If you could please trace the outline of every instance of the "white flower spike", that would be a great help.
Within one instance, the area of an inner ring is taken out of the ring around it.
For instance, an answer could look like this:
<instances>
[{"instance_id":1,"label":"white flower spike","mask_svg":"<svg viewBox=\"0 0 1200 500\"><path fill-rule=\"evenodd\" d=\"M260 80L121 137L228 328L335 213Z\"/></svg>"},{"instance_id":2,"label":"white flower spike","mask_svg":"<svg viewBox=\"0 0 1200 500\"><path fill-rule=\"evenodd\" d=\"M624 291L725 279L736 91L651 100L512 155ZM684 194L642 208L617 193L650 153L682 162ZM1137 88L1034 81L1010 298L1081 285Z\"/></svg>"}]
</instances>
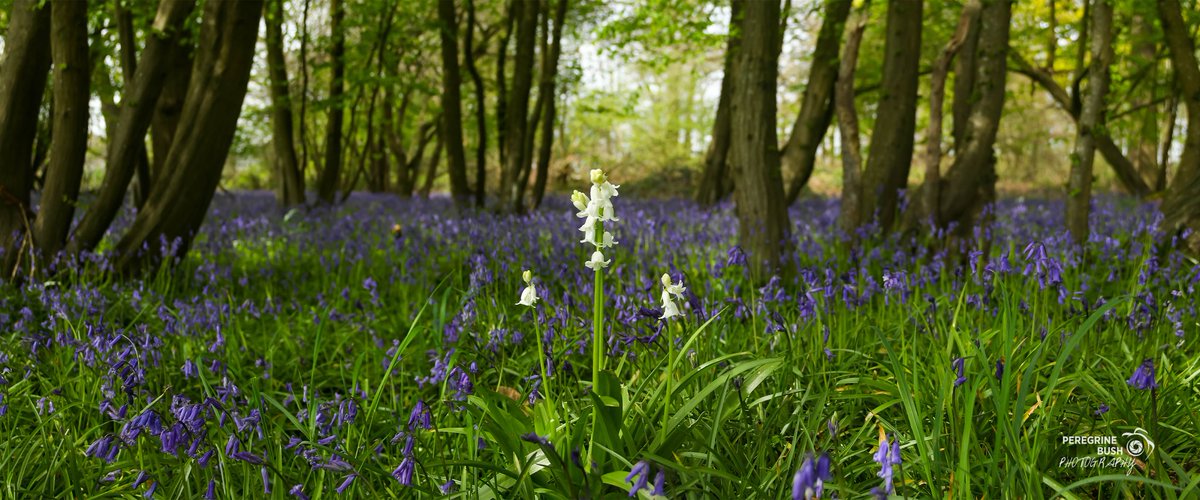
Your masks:
<instances>
[{"instance_id":1,"label":"white flower spike","mask_svg":"<svg viewBox=\"0 0 1200 500\"><path fill-rule=\"evenodd\" d=\"M670 276L664 273L661 278L661 282L663 286L663 291L661 297L663 313L660 319L665 320L682 314L677 305L672 298L672 296L682 299L682 293L687 290L682 283L673 283Z\"/></svg>"},{"instance_id":2,"label":"white flower spike","mask_svg":"<svg viewBox=\"0 0 1200 500\"><path fill-rule=\"evenodd\" d=\"M611 260L605 260L603 254L598 250L592 254L591 260L585 262L584 265L589 268L595 270L606 268L610 264Z\"/></svg>"},{"instance_id":3,"label":"white flower spike","mask_svg":"<svg viewBox=\"0 0 1200 500\"><path fill-rule=\"evenodd\" d=\"M532 276L531 271L525 270L522 276L523 280L526 284L526 287L522 290L520 301L516 304L521 306L533 307L539 299L537 295L535 287L531 283Z\"/></svg>"},{"instance_id":4,"label":"white flower spike","mask_svg":"<svg viewBox=\"0 0 1200 500\"><path fill-rule=\"evenodd\" d=\"M614 246L618 243L609 231L604 231L606 222L618 222L611 198L618 196L618 186L609 183L607 177L601 169L595 169L590 172L590 178L593 183L590 190L590 196L578 191L573 192L571 199L573 205L578 211L576 216L585 220L578 229L585 234L579 243L590 244L598 250ZM608 261L604 261L602 254L598 260L594 254L592 259L586 263L587 267L598 270L607 266Z\"/></svg>"}]
</instances>

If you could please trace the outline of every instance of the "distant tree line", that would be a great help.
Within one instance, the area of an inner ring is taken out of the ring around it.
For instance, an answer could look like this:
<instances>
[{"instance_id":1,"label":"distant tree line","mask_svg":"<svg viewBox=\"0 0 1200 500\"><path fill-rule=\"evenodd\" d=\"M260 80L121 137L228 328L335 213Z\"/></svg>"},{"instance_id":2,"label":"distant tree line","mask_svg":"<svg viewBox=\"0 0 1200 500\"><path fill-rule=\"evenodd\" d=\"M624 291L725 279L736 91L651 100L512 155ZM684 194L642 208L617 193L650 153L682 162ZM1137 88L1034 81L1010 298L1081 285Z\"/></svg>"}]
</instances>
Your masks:
<instances>
[{"instance_id":1,"label":"distant tree line","mask_svg":"<svg viewBox=\"0 0 1200 500\"><path fill-rule=\"evenodd\" d=\"M851 236L869 227L879 235L937 227L967 237L997 193L996 143L1015 76L1037 87L1076 125L1070 175L1063 181L1067 227L1076 242L1085 242L1097 152L1127 193L1141 198L1161 193L1164 221L1189 251L1200 252L1200 88L1194 3L1042 0L1019 5L1008 0L938 3L919 0L823 0L807 3L746 0L648 1L619 23L600 22L613 8L595 0L416 0L409 2L373 0L106 0L9 0L0 20L0 238L5 272L16 275L97 249L127 201L138 213L113 245L117 270L124 273L183 255L204 218L230 154L257 53L266 69L272 181L281 207L340 204L355 188L427 197L443 175L455 205L518 213L539 208L547 193L566 93L573 89L562 68L565 35L591 29L620 40L666 35L701 45L711 19L696 21L696 12L725 14L720 92L694 196L704 206L730 197L735 201L740 240L758 274L777 270L790 250L788 206L803 195L834 126L841 163L841 227ZM779 72L788 22L805 7L819 19L795 117L780 138ZM98 99L104 126L103 177L93 197L79 201L91 134L89 108ZM1014 22L1014 9L1039 23L1033 27ZM867 85L860 80L864 68L879 78ZM915 164L922 182L908 184Z\"/></svg>"}]
</instances>

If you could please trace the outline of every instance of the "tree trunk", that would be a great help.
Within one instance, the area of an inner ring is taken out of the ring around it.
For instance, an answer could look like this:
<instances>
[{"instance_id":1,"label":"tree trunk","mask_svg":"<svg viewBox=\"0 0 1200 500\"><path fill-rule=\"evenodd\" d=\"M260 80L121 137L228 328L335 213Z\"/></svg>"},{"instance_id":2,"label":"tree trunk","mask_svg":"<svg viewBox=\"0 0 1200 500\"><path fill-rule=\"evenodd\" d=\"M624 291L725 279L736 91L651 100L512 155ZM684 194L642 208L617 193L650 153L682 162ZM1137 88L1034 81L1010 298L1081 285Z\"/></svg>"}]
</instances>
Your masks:
<instances>
[{"instance_id":1,"label":"tree trunk","mask_svg":"<svg viewBox=\"0 0 1200 500\"><path fill-rule=\"evenodd\" d=\"M790 240L788 215L785 206L776 129L776 92L780 6L774 1L750 1L745 4L741 28L744 38L738 54L736 80L731 101L731 129L735 131L731 142L729 163L737 180L734 193L739 224L738 242L747 253L752 274L760 281L780 269L785 262Z\"/></svg>"},{"instance_id":2,"label":"tree trunk","mask_svg":"<svg viewBox=\"0 0 1200 500\"><path fill-rule=\"evenodd\" d=\"M1174 142L1178 109L1179 105L1178 101L1179 97L1178 92L1174 92L1167 105L1167 127L1162 139L1163 142L1159 148L1159 155L1158 172L1154 189L1157 193L1165 190L1170 156L1170 150Z\"/></svg>"},{"instance_id":3,"label":"tree trunk","mask_svg":"<svg viewBox=\"0 0 1200 500\"><path fill-rule=\"evenodd\" d=\"M325 146L324 165L318 179L318 196L320 203L333 205L339 186L342 162L342 138L343 112L345 34L342 26L344 15L342 0L331 0L330 7L331 17L332 47L330 55L332 72L329 98L332 102L328 118L325 136Z\"/></svg>"},{"instance_id":4,"label":"tree trunk","mask_svg":"<svg viewBox=\"0 0 1200 500\"><path fill-rule=\"evenodd\" d=\"M824 16L813 53L807 84L804 90L800 110L788 140L782 150L781 163L783 169L791 173L792 178L788 186L785 202L789 205L794 202L812 174L817 152L830 123L833 110L833 97L834 87L839 68L838 50L844 29L844 25L852 5L852 0L830 0L825 3Z\"/></svg>"},{"instance_id":5,"label":"tree trunk","mask_svg":"<svg viewBox=\"0 0 1200 500\"><path fill-rule=\"evenodd\" d=\"M1138 98L1133 105L1144 109L1138 113L1136 138L1130 156L1131 161L1148 186L1155 187L1159 185L1158 174L1159 174L1157 153L1159 134L1160 107L1154 103L1157 87L1152 87L1149 93ZM1152 21L1145 15L1139 12L1132 17L1131 36L1134 40L1133 57L1138 64L1150 66L1148 79L1153 82L1157 80L1158 52Z\"/></svg>"},{"instance_id":6,"label":"tree trunk","mask_svg":"<svg viewBox=\"0 0 1200 500\"><path fill-rule=\"evenodd\" d=\"M539 4L535 1L516 2L515 9L518 13L516 57L514 63L512 84L507 107L506 157L501 179L500 206L508 209L515 207L520 173L528 161L525 147L529 109L529 100L533 77L534 53L539 15L538 8Z\"/></svg>"},{"instance_id":7,"label":"tree trunk","mask_svg":"<svg viewBox=\"0 0 1200 500\"><path fill-rule=\"evenodd\" d=\"M197 58L180 119L179 128L167 157L167 163L173 167L156 181L149 198L130 228L117 245L115 268L122 273L128 273L165 258L176 263L190 246L192 238L203 220L215 191L234 135L249 77L263 2L259 1L205 0L202 28L196 50ZM164 247L159 241L166 241L169 247Z\"/></svg>"},{"instance_id":8,"label":"tree trunk","mask_svg":"<svg viewBox=\"0 0 1200 500\"><path fill-rule=\"evenodd\" d=\"M1091 61L1088 79L1087 94L1077 129L1076 142L1071 160L1072 164L1069 177L1066 210L1067 227L1075 244L1082 245L1088 240L1088 223L1095 145L1093 131L1105 127L1105 103L1109 80L1109 68L1112 58L1112 26L1113 8L1109 0L1097 0L1091 9L1092 36L1090 41Z\"/></svg>"},{"instance_id":9,"label":"tree trunk","mask_svg":"<svg viewBox=\"0 0 1200 500\"><path fill-rule=\"evenodd\" d=\"M45 260L53 259L64 247L70 228L78 198L87 148L91 72L88 45L87 17L88 4L83 0L51 3L51 49L54 68L53 89L54 110L49 160L34 231L36 245Z\"/></svg>"},{"instance_id":10,"label":"tree trunk","mask_svg":"<svg viewBox=\"0 0 1200 500\"><path fill-rule=\"evenodd\" d=\"M863 179L862 215L869 221L877 219L880 231L884 233L890 231L898 206L899 191L905 188L912 161L915 125L922 24L923 0L893 0L888 3L882 86L885 90L877 107L877 117Z\"/></svg>"},{"instance_id":11,"label":"tree trunk","mask_svg":"<svg viewBox=\"0 0 1200 500\"><path fill-rule=\"evenodd\" d=\"M980 25L979 14L970 19L967 33L955 59L952 110L952 131L953 147L956 154L965 148L966 141L965 135L972 107L976 99L972 95L975 85Z\"/></svg>"},{"instance_id":12,"label":"tree trunk","mask_svg":"<svg viewBox=\"0 0 1200 500\"><path fill-rule=\"evenodd\" d=\"M504 34L499 42L496 59L496 85L497 89L496 108L497 142L501 173L501 184L503 184L507 160L507 130L508 122L507 107L509 96L507 85L506 64L508 52L508 46L513 32L514 24L519 12L518 0L507 0ZM505 195L501 194L499 198L503 199ZM505 190L502 185L500 191Z\"/></svg>"},{"instance_id":13,"label":"tree trunk","mask_svg":"<svg viewBox=\"0 0 1200 500\"><path fill-rule=\"evenodd\" d=\"M714 205L730 191L727 181L729 177L727 165L731 138L730 123L730 101L734 91L735 67L738 51L741 44L741 35L740 25L745 0L730 0L731 10L724 60L723 74L718 105L714 120L710 143L705 156L703 173L696 194L696 201L703 205Z\"/></svg>"},{"instance_id":14,"label":"tree trunk","mask_svg":"<svg viewBox=\"0 0 1200 500\"><path fill-rule=\"evenodd\" d=\"M481 208L485 206L486 196L486 173L487 129L486 104L484 83L476 65L474 54L474 33L476 26L476 20L474 0L466 0L467 18L466 36L464 46L466 68L473 82L475 104L475 118L477 141L475 156L475 184L474 191L476 207Z\"/></svg>"},{"instance_id":15,"label":"tree trunk","mask_svg":"<svg viewBox=\"0 0 1200 500\"><path fill-rule=\"evenodd\" d=\"M1156 0L1159 14L1171 60L1174 76L1187 117L1187 125L1183 150L1176 173L1170 184L1161 208L1164 218L1164 227L1172 231L1190 230L1182 244L1193 254L1200 253L1200 64L1197 60L1195 45L1183 17L1178 0Z\"/></svg>"},{"instance_id":16,"label":"tree trunk","mask_svg":"<svg viewBox=\"0 0 1200 500\"><path fill-rule=\"evenodd\" d=\"M909 227L914 227L923 219L936 213L939 201L945 90L946 82L951 65L957 53L971 35L970 31L973 26L978 27L978 18L981 5L979 0L969 0L963 6L958 25L954 34L935 62L931 76L930 105L930 117L927 133L925 176L920 193L920 206L912 212L913 216Z\"/></svg>"},{"instance_id":17,"label":"tree trunk","mask_svg":"<svg viewBox=\"0 0 1200 500\"><path fill-rule=\"evenodd\" d=\"M136 39L133 24L133 17L131 11L123 5L121 0L115 2L115 15L118 27L118 36L120 44L120 55L124 85L129 86L135 77L137 64L137 58ZM140 208L148 195L151 187L150 168L149 158L145 146L144 138L138 142L138 151L135 165L136 181L133 192L135 206ZM123 93L122 99L126 98Z\"/></svg>"},{"instance_id":18,"label":"tree trunk","mask_svg":"<svg viewBox=\"0 0 1200 500\"><path fill-rule=\"evenodd\" d=\"M156 18L162 20L147 39L137 70L125 87L121 102L121 109L114 133L109 139L104 177L96 197L75 230L68 245L68 251L74 253L93 250L101 240L119 211L130 181L134 176L138 159L145 150L146 133L157 110L161 109L162 93L172 86L164 83L171 79L185 20L194 8L194 1L162 0ZM155 164L166 159L169 147L155 144Z\"/></svg>"},{"instance_id":19,"label":"tree trunk","mask_svg":"<svg viewBox=\"0 0 1200 500\"><path fill-rule=\"evenodd\" d=\"M556 118L556 86L558 61L561 53L561 39L569 0L557 0L552 32L552 40L549 52L543 58L541 83L539 95L546 95L543 110L541 136L537 161L537 176L533 190L533 209L539 208L543 200L546 189L554 137L554 126Z\"/></svg>"},{"instance_id":20,"label":"tree trunk","mask_svg":"<svg viewBox=\"0 0 1200 500\"><path fill-rule=\"evenodd\" d=\"M33 175L32 153L38 115L50 63L50 6L41 6L38 0L15 0L9 13L3 58L0 62L0 247L4 252L5 274L15 266L22 252L20 247L29 229L30 197Z\"/></svg>"},{"instance_id":21,"label":"tree trunk","mask_svg":"<svg viewBox=\"0 0 1200 500\"><path fill-rule=\"evenodd\" d=\"M861 205L862 187L861 174L862 162L861 143L855 99L854 81L858 57L869 14L869 3L865 3L855 15L854 21L845 28L845 47L839 66L835 89L835 106L842 145L843 183L839 224L848 237L854 239L857 230L861 225Z\"/></svg>"},{"instance_id":22,"label":"tree trunk","mask_svg":"<svg viewBox=\"0 0 1200 500\"><path fill-rule=\"evenodd\" d=\"M445 148L445 135L435 130L437 138L437 142L433 151L433 155L427 165L427 171L420 189L418 195L423 198L429 198L434 180L437 175L437 171L440 161L442 152Z\"/></svg>"},{"instance_id":23,"label":"tree trunk","mask_svg":"<svg viewBox=\"0 0 1200 500\"><path fill-rule=\"evenodd\" d=\"M162 84L153 118L151 132L151 141L154 154L150 175L152 180L166 174L167 165L166 161L180 120L184 101L189 91L189 84L194 64L194 48L189 40L178 36L168 55L170 67ZM195 0L186 0L186 4L193 5Z\"/></svg>"},{"instance_id":24,"label":"tree trunk","mask_svg":"<svg viewBox=\"0 0 1200 500\"><path fill-rule=\"evenodd\" d=\"M299 168L293 133L293 117L286 62L283 46L282 24L284 17L282 6L283 0L267 0L268 10L265 15L267 56L270 79L272 106L271 120L272 124L274 158L276 170L281 187L281 196L278 201L284 208L305 203L304 181Z\"/></svg>"},{"instance_id":25,"label":"tree trunk","mask_svg":"<svg viewBox=\"0 0 1200 500\"><path fill-rule=\"evenodd\" d=\"M995 177L995 158L993 148L1004 104L1011 8L1010 0L995 0L985 3L981 11L974 96L979 96L973 105L964 135L964 147L957 151L954 162L947 173L945 183L940 193L939 211L936 222L943 227L954 221L960 222L959 230L964 231L970 226L967 219L974 211L993 200Z\"/></svg>"},{"instance_id":26,"label":"tree trunk","mask_svg":"<svg viewBox=\"0 0 1200 500\"><path fill-rule=\"evenodd\" d=\"M461 80L458 57L458 26L454 4L454 0L438 0L438 12L441 27L440 31L442 63L442 127L443 141L447 156L447 167L450 183L451 193L456 205L460 207L466 206L470 200L470 193L467 184L466 164L463 137L461 101ZM473 56L468 53L465 57L469 59Z\"/></svg>"}]
</instances>

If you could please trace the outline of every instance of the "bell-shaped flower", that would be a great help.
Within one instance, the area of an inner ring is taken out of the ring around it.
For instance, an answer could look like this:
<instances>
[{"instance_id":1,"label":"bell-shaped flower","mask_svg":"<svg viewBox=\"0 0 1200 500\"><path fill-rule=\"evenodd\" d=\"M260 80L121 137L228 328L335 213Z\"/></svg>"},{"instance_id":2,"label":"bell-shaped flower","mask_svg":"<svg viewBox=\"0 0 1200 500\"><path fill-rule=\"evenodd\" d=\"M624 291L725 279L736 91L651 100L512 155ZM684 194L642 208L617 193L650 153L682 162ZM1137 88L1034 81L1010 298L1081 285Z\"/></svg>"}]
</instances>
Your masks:
<instances>
[{"instance_id":1,"label":"bell-shaped flower","mask_svg":"<svg viewBox=\"0 0 1200 500\"><path fill-rule=\"evenodd\" d=\"M663 274L661 278L663 289L661 297L663 313L660 319L666 320L672 317L682 315L682 314L672 297L683 299L683 293L686 289L682 283L673 283L669 274Z\"/></svg>"},{"instance_id":2,"label":"bell-shaped flower","mask_svg":"<svg viewBox=\"0 0 1200 500\"><path fill-rule=\"evenodd\" d=\"M580 211L577 215L577 217L584 217L585 211L590 202L589 197L576 189L571 196L571 200L576 209Z\"/></svg>"},{"instance_id":3,"label":"bell-shaped flower","mask_svg":"<svg viewBox=\"0 0 1200 500\"><path fill-rule=\"evenodd\" d=\"M530 270L525 270L522 276L526 286L522 291L520 301L516 304L521 306L533 307L539 299L537 295L535 287L531 284L532 275Z\"/></svg>"},{"instance_id":4,"label":"bell-shaped flower","mask_svg":"<svg viewBox=\"0 0 1200 500\"><path fill-rule=\"evenodd\" d=\"M584 265L589 268L595 270L606 268L610 264L611 260L605 260L603 254L597 249L592 255L590 260L585 262Z\"/></svg>"}]
</instances>

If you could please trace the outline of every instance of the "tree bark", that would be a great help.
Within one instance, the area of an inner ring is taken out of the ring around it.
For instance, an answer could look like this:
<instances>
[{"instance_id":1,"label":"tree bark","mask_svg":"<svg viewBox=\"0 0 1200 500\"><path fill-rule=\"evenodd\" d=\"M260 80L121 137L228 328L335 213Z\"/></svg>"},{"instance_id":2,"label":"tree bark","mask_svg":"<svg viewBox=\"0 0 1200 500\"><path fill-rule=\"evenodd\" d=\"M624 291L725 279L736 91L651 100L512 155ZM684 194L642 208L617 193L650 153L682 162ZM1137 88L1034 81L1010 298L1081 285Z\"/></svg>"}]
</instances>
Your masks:
<instances>
[{"instance_id":1,"label":"tree bark","mask_svg":"<svg viewBox=\"0 0 1200 500\"><path fill-rule=\"evenodd\" d=\"M1158 88L1153 86L1148 93L1139 97L1133 106L1144 108L1138 115L1137 135L1130 155L1130 159L1148 186L1155 187L1159 185L1159 173L1157 153L1159 134L1160 107L1153 102ZM1138 64L1150 66L1148 78L1153 82L1157 80L1158 50L1151 19L1139 11L1132 18L1131 36L1133 40L1133 57Z\"/></svg>"},{"instance_id":2,"label":"tree bark","mask_svg":"<svg viewBox=\"0 0 1200 500\"><path fill-rule=\"evenodd\" d=\"M1109 80L1109 68L1112 58L1112 26L1113 8L1109 0L1096 0L1091 9L1092 36L1090 41L1091 61L1088 79L1087 93L1077 129L1076 142L1071 160L1072 164L1069 176L1066 210L1067 227L1075 244L1082 245L1087 242L1089 229L1088 222L1095 148L1094 131L1105 127L1105 103Z\"/></svg>"},{"instance_id":3,"label":"tree bark","mask_svg":"<svg viewBox=\"0 0 1200 500\"><path fill-rule=\"evenodd\" d=\"M905 188L912 161L915 126L922 24L923 0L893 0L888 3L882 86L885 90L878 105L876 123L870 145L870 153L863 176L864 188L861 213L867 221L876 220L882 233L890 231L898 206L899 191Z\"/></svg>"},{"instance_id":4,"label":"tree bark","mask_svg":"<svg viewBox=\"0 0 1200 500\"><path fill-rule=\"evenodd\" d=\"M980 0L968 0L963 7L955 33L942 51L934 65L931 77L930 104L930 117L926 137L927 142L926 147L925 176L920 193L920 205L915 211L911 226L915 226L922 219L936 213L940 197L940 175L942 155L942 143L945 91L946 83L951 65L956 55L971 34L971 26L978 26L978 18L981 7Z\"/></svg>"},{"instance_id":5,"label":"tree bark","mask_svg":"<svg viewBox=\"0 0 1200 500\"><path fill-rule=\"evenodd\" d=\"M512 210L516 205L521 171L528 162L525 146L528 122L530 93L532 85L537 26L539 15L538 9L539 3L535 1L516 2L515 10L519 13L517 27L516 57L513 67L512 89L508 98L507 112L506 155L500 189L500 206Z\"/></svg>"},{"instance_id":6,"label":"tree bark","mask_svg":"<svg viewBox=\"0 0 1200 500\"><path fill-rule=\"evenodd\" d=\"M447 156L447 166L450 182L451 193L456 205L464 208L470 202L470 193L467 184L466 164L463 137L461 98L461 80L458 57L458 24L453 0L438 0L442 63L442 127L443 141ZM465 57L469 59L473 56L468 53Z\"/></svg>"},{"instance_id":7,"label":"tree bark","mask_svg":"<svg viewBox=\"0 0 1200 500\"><path fill-rule=\"evenodd\" d=\"M343 112L345 34L342 26L345 13L342 0L331 0L330 5L331 18L332 46L330 55L331 59L331 77L329 98L332 102L329 113L325 137L325 146L324 165L318 179L318 200L324 204L333 204L339 187L342 162L342 131L344 111Z\"/></svg>"},{"instance_id":8,"label":"tree bark","mask_svg":"<svg viewBox=\"0 0 1200 500\"><path fill-rule=\"evenodd\" d=\"M1112 168L1123 188L1129 193L1140 198L1149 195L1151 190L1142 178L1133 164L1124 154L1120 148L1104 130L1093 130L1092 135L1096 143L1097 150ZM1050 74L1035 68L1019 54L1012 52L1012 59L1017 65L1016 71L1036 82L1046 90L1060 107L1078 124L1082 109L1073 105L1073 99L1065 88L1058 84Z\"/></svg>"},{"instance_id":9,"label":"tree bark","mask_svg":"<svg viewBox=\"0 0 1200 500\"><path fill-rule=\"evenodd\" d=\"M115 2L115 15L118 27L118 35L120 46L120 56L124 85L129 86L135 77L137 64L137 52L132 13L119 1ZM141 207L149 193L152 181L150 177L151 168L143 137L138 143L138 151L135 165L136 181L133 192L135 206ZM122 99L126 98L123 93Z\"/></svg>"},{"instance_id":10,"label":"tree bark","mask_svg":"<svg viewBox=\"0 0 1200 500\"><path fill-rule=\"evenodd\" d=\"M429 198L434 180L437 176L437 171L441 158L442 151L445 149L445 135L435 130L437 141L431 158L427 165L427 171L424 178L422 186L417 194L423 198Z\"/></svg>"},{"instance_id":11,"label":"tree bark","mask_svg":"<svg viewBox=\"0 0 1200 500\"><path fill-rule=\"evenodd\" d=\"M181 36L176 38L168 56L170 67L164 80L152 121L151 142L154 153L150 176L152 180L166 174L167 166L166 160L180 122L183 105L189 90L189 84L194 65L193 48L192 43ZM184 3L192 5L195 0L188 0Z\"/></svg>"},{"instance_id":12,"label":"tree bark","mask_svg":"<svg viewBox=\"0 0 1200 500\"><path fill-rule=\"evenodd\" d=\"M508 47L513 31L516 18L519 14L519 0L508 0L506 9L504 33L499 42L496 59L496 85L497 89L496 108L497 139L498 151L501 173L501 184L503 184L507 160L507 134L508 120L507 107L509 96L507 85L506 65L508 52ZM501 193L500 199L505 198ZM501 186L500 192L505 188Z\"/></svg>"},{"instance_id":13,"label":"tree bark","mask_svg":"<svg viewBox=\"0 0 1200 500\"><path fill-rule=\"evenodd\" d=\"M130 181L134 176L138 159L145 150L145 135L162 100L161 95L170 85L165 84L169 79L184 29L183 24L195 6L193 1L162 0L159 6L153 31L146 38L146 44L136 71L124 89L118 121L107 150L105 174L99 191L73 234L67 250L72 253L93 250L101 240L119 211ZM169 147L155 144L155 161L165 161ZM160 175L167 173L159 169Z\"/></svg>"},{"instance_id":14,"label":"tree bark","mask_svg":"<svg viewBox=\"0 0 1200 500\"><path fill-rule=\"evenodd\" d=\"M487 126L485 91L484 83L476 65L474 54L474 32L476 28L476 14L473 0L466 0L467 19L466 35L464 45L465 59L465 66L473 82L474 96L476 102L475 111L475 118L477 141L475 153L475 184L474 191L476 207L481 208L485 206L486 198L486 176Z\"/></svg>"},{"instance_id":15,"label":"tree bark","mask_svg":"<svg viewBox=\"0 0 1200 500\"><path fill-rule=\"evenodd\" d=\"M698 203L706 206L715 204L731 191L728 169L728 159L731 137L730 124L731 98L734 91L735 67L742 36L740 24L745 0L730 0L731 10L724 60L722 81L718 105L714 120L710 143L705 156L703 173L695 196Z\"/></svg>"},{"instance_id":16,"label":"tree bark","mask_svg":"<svg viewBox=\"0 0 1200 500\"><path fill-rule=\"evenodd\" d=\"M22 251L20 247L29 229L30 198L33 176L32 153L38 115L50 63L50 6L40 6L38 0L15 0L10 11L5 39L3 58L0 62L0 249L4 250L5 274L16 265Z\"/></svg>"},{"instance_id":17,"label":"tree bark","mask_svg":"<svg viewBox=\"0 0 1200 500\"><path fill-rule=\"evenodd\" d=\"M861 143L855 99L854 81L858 57L869 14L869 2L863 5L855 15L854 21L845 27L845 47L839 66L835 89L835 106L842 145L843 183L839 225L849 238L854 239L857 230L861 225L861 205L862 187L861 174L862 162Z\"/></svg>"},{"instance_id":18,"label":"tree bark","mask_svg":"<svg viewBox=\"0 0 1200 500\"><path fill-rule=\"evenodd\" d=\"M90 60L88 48L87 14L88 6L85 0L51 2L51 47L53 66L53 93L54 107L49 161L34 230L35 244L45 259L53 259L65 246L78 198L87 149L90 88Z\"/></svg>"},{"instance_id":19,"label":"tree bark","mask_svg":"<svg viewBox=\"0 0 1200 500\"><path fill-rule=\"evenodd\" d=\"M282 5L283 0L268 0L265 17L267 58L270 77L270 90L272 102L272 139L276 169L281 189L278 201L281 206L287 207L305 203L304 181L299 168L293 133L293 116L286 61L283 46L282 24L284 17Z\"/></svg>"},{"instance_id":20,"label":"tree bark","mask_svg":"<svg viewBox=\"0 0 1200 500\"><path fill-rule=\"evenodd\" d=\"M156 181L149 198L130 228L117 245L115 267L120 273L129 273L165 258L176 263L187 250L206 213L217 186L235 131L249 77L263 2L259 1L206 0L202 27L196 52L197 58L180 119L179 128L166 160L172 168Z\"/></svg>"},{"instance_id":21,"label":"tree bark","mask_svg":"<svg viewBox=\"0 0 1200 500\"><path fill-rule=\"evenodd\" d=\"M954 79L952 109L952 131L953 147L956 154L965 147L966 140L965 135L972 107L976 99L972 95L975 85L980 25L979 14L970 19L967 33L954 61Z\"/></svg>"},{"instance_id":22,"label":"tree bark","mask_svg":"<svg viewBox=\"0 0 1200 500\"><path fill-rule=\"evenodd\" d=\"M952 222L960 222L959 229L964 232L970 226L968 217L994 198L995 168L994 144L1004 104L1011 8L1011 0L994 0L985 3L981 11L974 94L978 97L973 106L964 136L964 147L956 152L954 162L947 173L945 183L940 193L939 212L935 222L944 227Z\"/></svg>"},{"instance_id":23,"label":"tree bark","mask_svg":"<svg viewBox=\"0 0 1200 500\"><path fill-rule=\"evenodd\" d=\"M824 16L813 53L807 84L803 93L800 110L788 140L781 151L781 167L792 175L784 202L789 205L795 201L811 176L819 147L830 124L833 112L833 91L839 68L838 52L846 21L852 6L852 0L827 0L824 9Z\"/></svg>"},{"instance_id":24,"label":"tree bark","mask_svg":"<svg viewBox=\"0 0 1200 500\"><path fill-rule=\"evenodd\" d=\"M1177 171L1169 186L1161 209L1164 216L1164 226L1169 230L1181 233L1185 229L1191 230L1181 242L1192 254L1200 254L1200 64L1197 60L1195 44L1185 23L1178 0L1157 0L1158 11L1171 59L1174 76L1187 117L1187 125L1183 151L1179 161Z\"/></svg>"},{"instance_id":25,"label":"tree bark","mask_svg":"<svg viewBox=\"0 0 1200 500\"><path fill-rule=\"evenodd\" d=\"M738 56L736 80L731 101L731 129L735 132L732 138L729 159L730 165L737 180L734 194L739 225L738 234L739 245L747 252L751 274L760 280L781 269L785 262L790 240L789 222L784 197L775 121L778 48L779 4L772 1L752 1L746 3L741 25L743 40Z\"/></svg>"},{"instance_id":26,"label":"tree bark","mask_svg":"<svg viewBox=\"0 0 1200 500\"><path fill-rule=\"evenodd\" d=\"M556 95L557 69L561 51L561 39L569 0L557 0L552 32L552 40L549 52L544 57L542 67L542 77L538 94L546 96L542 113L541 141L539 147L537 162L537 175L533 190L533 209L539 208L544 198L549 172L549 168L554 140L554 126L556 119Z\"/></svg>"}]
</instances>

